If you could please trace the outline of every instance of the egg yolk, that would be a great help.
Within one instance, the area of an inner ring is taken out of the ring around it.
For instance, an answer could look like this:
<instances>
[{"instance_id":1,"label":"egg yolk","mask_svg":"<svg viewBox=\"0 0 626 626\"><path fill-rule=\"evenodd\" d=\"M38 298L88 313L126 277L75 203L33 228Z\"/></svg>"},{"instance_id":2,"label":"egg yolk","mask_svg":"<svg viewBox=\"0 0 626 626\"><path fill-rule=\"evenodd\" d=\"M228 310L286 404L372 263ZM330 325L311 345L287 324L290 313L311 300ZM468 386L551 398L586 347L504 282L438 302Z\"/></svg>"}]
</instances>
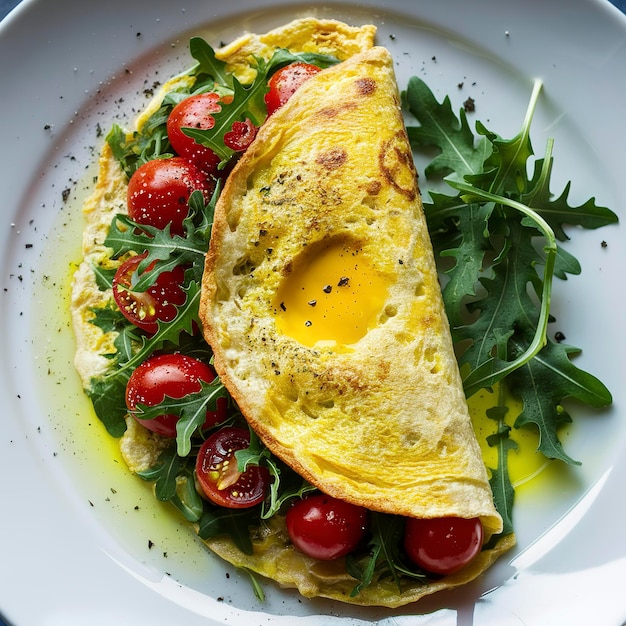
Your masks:
<instances>
[{"instance_id":1,"label":"egg yolk","mask_svg":"<svg viewBox=\"0 0 626 626\"><path fill-rule=\"evenodd\" d=\"M379 316L387 297L387 283L383 275L376 272L359 247L350 242L335 240L323 246L319 245L306 249L296 260L291 271L282 281L273 303L276 314L276 323L280 332L311 348L319 342L333 344L351 344L356 342L378 323Z\"/></svg>"}]
</instances>

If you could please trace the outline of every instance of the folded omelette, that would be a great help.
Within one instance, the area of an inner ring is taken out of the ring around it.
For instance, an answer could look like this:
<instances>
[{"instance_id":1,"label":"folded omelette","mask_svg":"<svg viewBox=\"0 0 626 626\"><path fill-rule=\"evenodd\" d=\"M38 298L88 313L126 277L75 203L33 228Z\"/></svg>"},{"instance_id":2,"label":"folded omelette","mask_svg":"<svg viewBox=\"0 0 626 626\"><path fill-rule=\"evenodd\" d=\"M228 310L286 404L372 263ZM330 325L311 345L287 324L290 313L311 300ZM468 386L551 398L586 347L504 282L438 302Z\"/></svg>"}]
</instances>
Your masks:
<instances>
[{"instance_id":1,"label":"folded omelette","mask_svg":"<svg viewBox=\"0 0 626 626\"><path fill-rule=\"evenodd\" d=\"M445 314L410 148L403 123L391 56L385 48L374 47L312 77L263 127L228 179L217 206L204 277L200 312L206 339L214 351L216 371L267 448L326 494L378 511L416 518L480 517L487 537L502 530L502 521L494 506L487 475L471 423ZM352 599L360 603L379 602L397 605L434 591L431 585L417 585L399 597L397 588ZM456 576L437 583L437 589L476 576L495 556L485 551L478 560ZM311 563L301 568L300 590L307 595L325 595L306 572ZM239 563L268 574L267 567L222 548L222 553ZM280 568L272 565L269 575L276 577Z\"/></svg>"},{"instance_id":2,"label":"folded omelette","mask_svg":"<svg viewBox=\"0 0 626 626\"><path fill-rule=\"evenodd\" d=\"M375 26L354 28L337 21L304 18L262 35L247 34L215 52L242 81L253 79L252 57L269 58L278 47L333 55L343 62L314 76L260 128L257 138L230 174L218 203L202 287L201 315L204 334L215 355L215 368L245 416L270 450L325 493L378 511L416 517L481 517L487 540L502 528L470 421L446 320L389 52L373 45ZM352 596L356 581L347 573L344 560L318 562L292 547L281 514L250 530L254 553L244 555L229 537L206 539L209 548L231 563L262 574L309 597L326 597L361 605L402 606L436 591L464 584L486 570L514 541L512 534L500 539L460 572L425 583L403 578L401 589L392 579L380 580ZM91 266L110 262L103 242L112 216L124 210L126 181L109 148L104 146L96 189L85 205L84 260L75 276L72 307L77 341L76 365L85 384L107 369L114 337L89 323L92 309L106 306L111 294L98 290ZM151 468L169 442L147 431L129 416L120 445L124 459L133 472ZM136 121L140 130L166 91L193 79L186 75L172 79Z\"/></svg>"}]
</instances>

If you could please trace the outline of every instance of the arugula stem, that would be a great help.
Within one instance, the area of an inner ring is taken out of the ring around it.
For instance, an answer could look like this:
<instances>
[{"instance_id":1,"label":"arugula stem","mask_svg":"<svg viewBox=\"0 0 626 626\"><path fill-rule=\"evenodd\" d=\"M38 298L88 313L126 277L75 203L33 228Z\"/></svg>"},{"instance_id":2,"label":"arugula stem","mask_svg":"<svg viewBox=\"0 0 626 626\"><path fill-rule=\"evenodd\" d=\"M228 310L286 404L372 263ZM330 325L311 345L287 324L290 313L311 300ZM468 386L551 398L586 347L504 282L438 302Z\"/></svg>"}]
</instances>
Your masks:
<instances>
[{"instance_id":1,"label":"arugula stem","mask_svg":"<svg viewBox=\"0 0 626 626\"><path fill-rule=\"evenodd\" d=\"M530 128L532 120L536 106L543 84L540 79L535 79L534 83L533 88L524 120L523 127L523 133L526 139L530 133Z\"/></svg>"},{"instance_id":2,"label":"arugula stem","mask_svg":"<svg viewBox=\"0 0 626 626\"><path fill-rule=\"evenodd\" d=\"M518 201L477 188L463 181L449 181L451 185L460 191L467 193L463 197L464 201L469 203L477 199L482 201L505 205L521 213L531 219L542 233L547 242L544 248L545 255L540 314L533 340L524 353L514 360L509 362L496 358L490 359L478 368L469 373L464 380L466 395L471 396L481 388L492 385L517 369L529 362L547 343L547 327L549 319L552 283L557 252L556 238L552 229L544 219L531 208Z\"/></svg>"}]
</instances>

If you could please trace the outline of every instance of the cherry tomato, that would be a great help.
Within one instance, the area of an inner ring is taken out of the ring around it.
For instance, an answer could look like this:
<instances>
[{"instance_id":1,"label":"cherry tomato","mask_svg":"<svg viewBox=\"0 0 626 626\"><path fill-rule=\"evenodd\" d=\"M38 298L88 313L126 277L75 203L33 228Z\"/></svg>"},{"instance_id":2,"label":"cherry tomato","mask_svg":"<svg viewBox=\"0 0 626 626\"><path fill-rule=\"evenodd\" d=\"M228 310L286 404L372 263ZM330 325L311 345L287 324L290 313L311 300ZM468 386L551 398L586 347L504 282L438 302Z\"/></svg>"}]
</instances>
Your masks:
<instances>
[{"instance_id":1,"label":"cherry tomato","mask_svg":"<svg viewBox=\"0 0 626 626\"><path fill-rule=\"evenodd\" d=\"M188 200L193 191L198 190L202 191L207 202L214 189L214 182L194 164L180 156L163 159L155 159L147 162L138 168L129 180L127 196L129 217L137 223L150 225L162 229L169 223L171 234L184 234L183 221L188 215Z\"/></svg>"},{"instance_id":2,"label":"cherry tomato","mask_svg":"<svg viewBox=\"0 0 626 626\"><path fill-rule=\"evenodd\" d=\"M365 508L322 494L316 494L298 501L287 511L286 518L287 531L292 542L297 548L307 555L320 560L332 560L352 552L364 538L368 525L368 514Z\"/></svg>"},{"instance_id":3,"label":"cherry tomato","mask_svg":"<svg viewBox=\"0 0 626 626\"><path fill-rule=\"evenodd\" d=\"M434 574L448 575L456 572L471 562L481 550L483 541L483 528L479 518L468 519L453 517L446 518L424 519L407 518L404 540L404 546L410 559L417 565L425 570Z\"/></svg>"},{"instance_id":4,"label":"cherry tomato","mask_svg":"<svg viewBox=\"0 0 626 626\"><path fill-rule=\"evenodd\" d=\"M224 144L231 149L237 152L244 151L246 150L255 138L258 129L252 124L251 120L246 119L245 122L233 121L232 130L224 134Z\"/></svg>"},{"instance_id":5,"label":"cherry tomato","mask_svg":"<svg viewBox=\"0 0 626 626\"><path fill-rule=\"evenodd\" d=\"M137 405L155 406L163 401L166 396L177 399L201 390L201 381L209 383L217 376L212 368L199 360L185 355L174 353L154 356L143 362L131 375L126 388L126 404L129 411L139 423L154 432L169 437L176 437L176 424L179 418L176 414L166 414L150 419L140 419L136 413ZM217 411L207 411L206 420L201 430L210 428L226 419L227 403L225 397L217 400Z\"/></svg>"},{"instance_id":6,"label":"cherry tomato","mask_svg":"<svg viewBox=\"0 0 626 626\"><path fill-rule=\"evenodd\" d=\"M182 128L192 128L208 130L214 127L215 120L212 114L221 112L220 96L214 92L189 96L177 104L171 111L167 121L167 132L170 143L178 155L186 157L207 173L217 177L217 170L220 159L213 150L198 143L183 132Z\"/></svg>"},{"instance_id":7,"label":"cherry tomato","mask_svg":"<svg viewBox=\"0 0 626 626\"><path fill-rule=\"evenodd\" d=\"M238 509L251 507L259 503L264 499L270 478L268 468L256 465L248 465L244 473L238 471L235 452L250 447L250 435L248 429L236 427L225 427L212 434L201 447L196 460L196 473L199 484L205 496L214 503L227 508Z\"/></svg>"},{"instance_id":8,"label":"cherry tomato","mask_svg":"<svg viewBox=\"0 0 626 626\"><path fill-rule=\"evenodd\" d=\"M300 86L310 78L321 70L317 66L301 62L288 65L275 72L268 82L269 90L264 97L267 108L268 115L272 114L279 108L284 105Z\"/></svg>"},{"instance_id":9,"label":"cherry tomato","mask_svg":"<svg viewBox=\"0 0 626 626\"><path fill-rule=\"evenodd\" d=\"M141 262L148 253L131 257L118 268L113 279L113 295L116 303L121 312L131 323L151 334L155 333L158 329L158 321L171 321L177 314L176 305L181 306L185 301L186 295L181 286L184 280L184 266L177 266L171 271L161 272L153 285L143 292L131 291L131 278ZM149 271L154 266L153 262L145 271Z\"/></svg>"}]
</instances>

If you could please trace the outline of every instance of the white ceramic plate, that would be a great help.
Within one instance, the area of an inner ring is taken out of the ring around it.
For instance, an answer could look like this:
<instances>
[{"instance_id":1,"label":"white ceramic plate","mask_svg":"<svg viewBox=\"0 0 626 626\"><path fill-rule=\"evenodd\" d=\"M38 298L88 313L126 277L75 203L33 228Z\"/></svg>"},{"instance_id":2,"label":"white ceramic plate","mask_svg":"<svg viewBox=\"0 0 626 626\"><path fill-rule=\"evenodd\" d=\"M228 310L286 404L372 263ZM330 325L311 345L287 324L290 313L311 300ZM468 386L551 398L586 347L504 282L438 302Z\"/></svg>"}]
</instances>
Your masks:
<instances>
[{"instance_id":1,"label":"white ceramic plate","mask_svg":"<svg viewBox=\"0 0 626 626\"><path fill-rule=\"evenodd\" d=\"M457 592L443 594L399 611L351 608L328 602L307 602L268 586L266 603L256 601L246 578L207 554L179 520L154 503L144 484L127 474L83 397L71 363L73 346L66 310L72 264L79 258L80 202L94 172L91 166L110 123L129 120L146 102L144 90L190 64L186 41L198 33L216 45L246 30L261 31L301 15L331 16L355 23L373 22L379 27L379 41L394 53L401 88L413 73L423 77L440 98L449 93L457 110L469 95L477 102L474 116L507 138L520 127L535 76L545 82L532 133L536 153L542 153L547 136L556 137L554 192L572 179L571 201L579 204L591 196L622 215L626 197L624 185L626 18L609 4L599 0L437 0L370 0L326 4L257 0L188 0L184 3L163 0L25 1L0 27L1 254L2 416L0 423L0 613L18 626L100 624L145 625L226 623L231 624L620 624L626 621L622 587L626 569L626 540L621 528L626 515L623 486L626 481L624 391L623 275L626 262L619 226L575 234L569 248L582 262L583 274L555 287L555 312L569 343L585 348L576 364L598 375L614 393L615 408L604 412L578 411L580 425L567 434L566 450L584 464L557 485L519 490L515 518L520 544L482 579Z\"/></svg>"}]
</instances>

